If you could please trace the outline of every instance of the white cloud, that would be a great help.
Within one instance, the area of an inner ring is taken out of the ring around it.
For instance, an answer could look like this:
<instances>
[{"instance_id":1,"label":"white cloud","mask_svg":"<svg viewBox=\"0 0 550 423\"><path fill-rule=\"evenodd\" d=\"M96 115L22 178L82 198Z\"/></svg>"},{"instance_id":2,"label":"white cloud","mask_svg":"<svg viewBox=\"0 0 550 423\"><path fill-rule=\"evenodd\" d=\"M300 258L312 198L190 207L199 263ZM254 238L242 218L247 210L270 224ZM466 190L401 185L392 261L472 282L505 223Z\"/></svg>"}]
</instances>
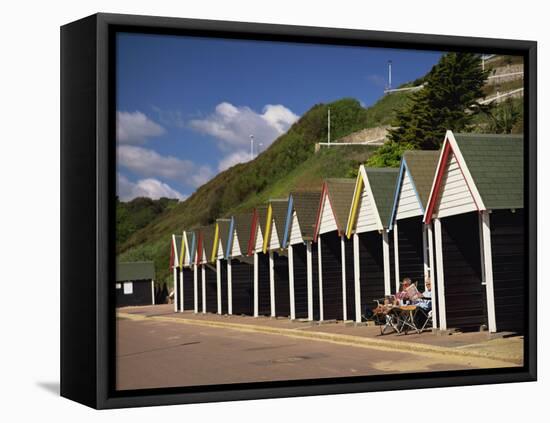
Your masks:
<instances>
[{"instance_id":1,"label":"white cloud","mask_svg":"<svg viewBox=\"0 0 550 423\"><path fill-rule=\"evenodd\" d=\"M218 169L220 172L225 170L237 164L246 162L250 160L250 151L240 150L230 154L224 158L219 162Z\"/></svg>"},{"instance_id":2,"label":"white cloud","mask_svg":"<svg viewBox=\"0 0 550 423\"><path fill-rule=\"evenodd\" d=\"M128 201L138 197L147 197L153 199L158 199L163 197L170 198L174 198L179 200L183 200L187 197L171 187L167 184L153 178L150 178L139 180L135 183L128 180L124 175L118 174L117 177L117 195L121 201Z\"/></svg>"},{"instance_id":3,"label":"white cloud","mask_svg":"<svg viewBox=\"0 0 550 423\"><path fill-rule=\"evenodd\" d=\"M188 160L183 160L173 156L163 156L153 150L136 146L122 145L117 148L117 155L118 165L126 168L140 176L147 177L159 177L165 179L174 180L184 185L192 187L197 187L208 181L213 175L212 169L208 166L199 166Z\"/></svg>"},{"instance_id":4,"label":"white cloud","mask_svg":"<svg viewBox=\"0 0 550 423\"><path fill-rule=\"evenodd\" d=\"M148 118L146 115L138 111L133 112L117 111L117 140L119 143L130 144L144 144L148 138L159 136L165 133L164 128Z\"/></svg>"},{"instance_id":5,"label":"white cloud","mask_svg":"<svg viewBox=\"0 0 550 423\"><path fill-rule=\"evenodd\" d=\"M283 105L267 105L263 108L262 113L258 113L246 106L235 106L227 102L222 102L216 106L214 113L203 119L195 119L190 121L190 127L198 131L212 136L218 139L221 148L227 150L235 147L243 149L248 148L250 141L250 134L254 135L256 141L263 143L265 149L279 136L286 132L289 128L299 117Z\"/></svg>"}]
</instances>

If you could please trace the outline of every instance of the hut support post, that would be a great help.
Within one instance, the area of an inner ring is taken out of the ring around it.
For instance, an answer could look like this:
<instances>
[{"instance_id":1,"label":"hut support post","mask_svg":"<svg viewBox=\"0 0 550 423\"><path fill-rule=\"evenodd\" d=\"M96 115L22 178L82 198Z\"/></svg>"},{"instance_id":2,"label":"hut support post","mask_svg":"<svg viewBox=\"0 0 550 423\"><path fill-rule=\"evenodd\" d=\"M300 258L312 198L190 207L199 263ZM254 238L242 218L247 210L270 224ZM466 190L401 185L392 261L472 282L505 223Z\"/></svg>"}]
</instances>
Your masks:
<instances>
[{"instance_id":1,"label":"hut support post","mask_svg":"<svg viewBox=\"0 0 550 423\"><path fill-rule=\"evenodd\" d=\"M259 313L258 294L258 288L259 284L258 277L258 273L259 269L258 268L259 264L258 259L258 254L256 251L254 254L254 277L253 284L254 282L253 291L254 298L253 301L253 313L254 317L258 317Z\"/></svg>"},{"instance_id":2,"label":"hut support post","mask_svg":"<svg viewBox=\"0 0 550 423\"><path fill-rule=\"evenodd\" d=\"M151 280L151 293L152 305L155 305L155 293L154 284L154 280Z\"/></svg>"},{"instance_id":3,"label":"hut support post","mask_svg":"<svg viewBox=\"0 0 550 423\"><path fill-rule=\"evenodd\" d=\"M228 314L230 315L234 314L232 312L232 269L231 258L229 257L227 261L227 287L228 309Z\"/></svg>"},{"instance_id":4,"label":"hut support post","mask_svg":"<svg viewBox=\"0 0 550 423\"><path fill-rule=\"evenodd\" d=\"M294 271L293 250L293 246L289 244L288 249L288 258L289 280L289 287L290 309L290 317L292 321L296 318L295 307L295 299L294 276Z\"/></svg>"},{"instance_id":5,"label":"hut support post","mask_svg":"<svg viewBox=\"0 0 550 423\"><path fill-rule=\"evenodd\" d=\"M423 223L422 228L422 241L423 253L424 275L424 282L428 276L429 278L429 266L428 259L427 232L427 227Z\"/></svg>"},{"instance_id":6,"label":"hut support post","mask_svg":"<svg viewBox=\"0 0 550 423\"><path fill-rule=\"evenodd\" d=\"M482 252L482 263L483 267L482 272L484 276L486 292L488 321L489 331L493 333L497 331L496 317L495 312L494 283L493 279L492 256L491 238L490 217L489 212L486 210L481 212L479 217L482 223L482 241L483 245Z\"/></svg>"},{"instance_id":7,"label":"hut support post","mask_svg":"<svg viewBox=\"0 0 550 423\"><path fill-rule=\"evenodd\" d=\"M395 260L394 258L395 274L395 293L399 292L400 284L399 258L398 225L397 221L396 220L393 227L394 245L394 254Z\"/></svg>"},{"instance_id":8,"label":"hut support post","mask_svg":"<svg viewBox=\"0 0 550 423\"><path fill-rule=\"evenodd\" d=\"M193 288L194 294L194 312L195 314L199 312L198 307L198 269L197 264L193 264L194 270L194 279L193 284L194 284Z\"/></svg>"},{"instance_id":9,"label":"hut support post","mask_svg":"<svg viewBox=\"0 0 550 423\"><path fill-rule=\"evenodd\" d=\"M222 314L222 308L221 287L221 264L219 259L217 259L216 262L216 280L217 286L216 284L217 292L217 312L218 314Z\"/></svg>"},{"instance_id":10,"label":"hut support post","mask_svg":"<svg viewBox=\"0 0 550 423\"><path fill-rule=\"evenodd\" d=\"M184 290L183 286L184 284L183 279L184 277L183 268L180 268L179 290L180 293L179 298L180 302L179 307L179 311L182 312L184 311Z\"/></svg>"},{"instance_id":11,"label":"hut support post","mask_svg":"<svg viewBox=\"0 0 550 423\"><path fill-rule=\"evenodd\" d=\"M440 218L434 219L435 241L436 262L437 278L438 303L439 307L439 322L441 330L447 330L446 316L445 297L444 276L443 265L442 246L441 223Z\"/></svg>"},{"instance_id":12,"label":"hut support post","mask_svg":"<svg viewBox=\"0 0 550 423\"><path fill-rule=\"evenodd\" d=\"M356 323L361 323L361 302L360 279L360 267L359 244L359 236L356 232L353 236L354 265L354 277L355 299L355 319Z\"/></svg>"},{"instance_id":13,"label":"hut support post","mask_svg":"<svg viewBox=\"0 0 550 423\"><path fill-rule=\"evenodd\" d=\"M437 303L436 298L438 290L436 285L436 278L434 270L435 266L434 260L433 237L433 227L431 222L426 228L427 232L428 244L429 270L429 276L431 281L432 305L432 320L433 328L437 328L438 324Z\"/></svg>"},{"instance_id":14,"label":"hut support post","mask_svg":"<svg viewBox=\"0 0 550 423\"><path fill-rule=\"evenodd\" d=\"M275 317L276 313L275 294L275 286L274 263L274 256L272 251L270 251L269 254L269 266L270 288L270 305L271 317Z\"/></svg>"},{"instance_id":15,"label":"hut support post","mask_svg":"<svg viewBox=\"0 0 550 423\"><path fill-rule=\"evenodd\" d=\"M173 270L173 282L174 290L173 288L174 298L174 312L177 312L178 310L178 300L177 302L178 294L177 296L178 288L178 274L177 269L174 265Z\"/></svg>"},{"instance_id":16,"label":"hut support post","mask_svg":"<svg viewBox=\"0 0 550 423\"><path fill-rule=\"evenodd\" d=\"M384 269L384 285L385 295L391 295L391 280L390 263L389 234L385 229L382 234L383 261Z\"/></svg>"},{"instance_id":17,"label":"hut support post","mask_svg":"<svg viewBox=\"0 0 550 423\"><path fill-rule=\"evenodd\" d=\"M203 263L201 266L201 271L202 291L202 312L206 314L206 273L205 266Z\"/></svg>"},{"instance_id":18,"label":"hut support post","mask_svg":"<svg viewBox=\"0 0 550 423\"><path fill-rule=\"evenodd\" d=\"M341 249L341 255L342 277L342 291L343 313L343 320L346 321L347 319L347 301L346 278L346 266L345 243L345 236L341 235L340 239Z\"/></svg>"},{"instance_id":19,"label":"hut support post","mask_svg":"<svg viewBox=\"0 0 550 423\"><path fill-rule=\"evenodd\" d=\"M307 285L308 307L308 320L313 320L313 284L312 261L312 248L311 243L309 240L306 244L306 250L307 272Z\"/></svg>"},{"instance_id":20,"label":"hut support post","mask_svg":"<svg viewBox=\"0 0 550 423\"><path fill-rule=\"evenodd\" d=\"M318 257L318 271L319 293L319 319L321 322L324 320L323 305L323 286L322 263L322 237L319 235L317 243Z\"/></svg>"}]
</instances>

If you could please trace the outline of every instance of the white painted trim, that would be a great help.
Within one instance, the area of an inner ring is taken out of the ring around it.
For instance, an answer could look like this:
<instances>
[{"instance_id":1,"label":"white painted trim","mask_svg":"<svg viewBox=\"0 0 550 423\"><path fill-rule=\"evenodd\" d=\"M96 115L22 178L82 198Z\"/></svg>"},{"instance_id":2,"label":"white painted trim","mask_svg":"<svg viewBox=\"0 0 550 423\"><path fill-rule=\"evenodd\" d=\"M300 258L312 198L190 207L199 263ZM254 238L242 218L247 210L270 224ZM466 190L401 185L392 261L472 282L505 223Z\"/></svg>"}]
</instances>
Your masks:
<instances>
[{"instance_id":1,"label":"white painted trim","mask_svg":"<svg viewBox=\"0 0 550 423\"><path fill-rule=\"evenodd\" d=\"M364 189L367 189L367 193L372 205L377 219L378 229L380 231L384 229L376 203L376 199L374 197L366 171L364 165L360 165L360 173L363 178ZM357 216L356 219L357 221Z\"/></svg>"},{"instance_id":2,"label":"white painted trim","mask_svg":"<svg viewBox=\"0 0 550 423\"><path fill-rule=\"evenodd\" d=\"M482 219L483 229L483 249L485 276L486 288L487 308L489 332L493 333L497 331L496 313L495 308L494 285L493 277L492 258L491 235L490 220L490 216L488 211L482 211L479 218Z\"/></svg>"},{"instance_id":3,"label":"white painted trim","mask_svg":"<svg viewBox=\"0 0 550 423\"><path fill-rule=\"evenodd\" d=\"M455 154L457 161L470 189L471 193L474 198L477 207L481 210L487 210L484 204L477 188L468 168L467 164L462 154L452 131L448 130L446 135L450 143L452 148L452 152Z\"/></svg>"},{"instance_id":4,"label":"white painted trim","mask_svg":"<svg viewBox=\"0 0 550 423\"><path fill-rule=\"evenodd\" d=\"M400 279L399 256L399 252L398 229L398 224L396 220L393 227L394 247L394 258L395 280L395 286L396 288L395 293L399 292L400 284Z\"/></svg>"},{"instance_id":5,"label":"white painted trim","mask_svg":"<svg viewBox=\"0 0 550 423\"><path fill-rule=\"evenodd\" d=\"M271 250L269 253L269 267L270 289L270 305L271 317L275 317L276 313L275 294L275 285L274 262L274 258L273 253Z\"/></svg>"},{"instance_id":6,"label":"white painted trim","mask_svg":"<svg viewBox=\"0 0 550 423\"><path fill-rule=\"evenodd\" d=\"M342 277L342 288L343 316L343 320L346 321L347 319L347 303L346 280L346 265L345 242L345 236L341 234L340 240L341 238L341 255Z\"/></svg>"},{"instance_id":7,"label":"white painted trim","mask_svg":"<svg viewBox=\"0 0 550 423\"><path fill-rule=\"evenodd\" d=\"M259 264L258 259L258 251L254 252L254 267L253 296L254 294L253 303L253 316L258 318L259 314L258 293L259 282L258 279L258 274L259 270L258 268Z\"/></svg>"},{"instance_id":8,"label":"white painted trim","mask_svg":"<svg viewBox=\"0 0 550 423\"><path fill-rule=\"evenodd\" d=\"M219 259L217 259L216 262L216 277L217 287L216 285L217 291L217 312L218 314L222 314L222 310L221 285L221 263Z\"/></svg>"},{"instance_id":9,"label":"white painted trim","mask_svg":"<svg viewBox=\"0 0 550 423\"><path fill-rule=\"evenodd\" d=\"M311 241L306 241L306 252L307 274L307 285L308 307L308 320L313 320L313 284L312 261L312 250Z\"/></svg>"},{"instance_id":10,"label":"white painted trim","mask_svg":"<svg viewBox=\"0 0 550 423\"><path fill-rule=\"evenodd\" d=\"M180 271L180 279L179 283L180 297L180 306L179 311L182 312L184 311L184 289L183 287L184 283L183 279L184 275L183 268L181 268Z\"/></svg>"},{"instance_id":11,"label":"white painted trim","mask_svg":"<svg viewBox=\"0 0 550 423\"><path fill-rule=\"evenodd\" d=\"M436 301L438 289L437 288L437 279L434 270L435 266L434 257L433 232L433 228L432 223L427 225L428 248L429 266L429 275L431 279L432 291L432 317L433 329L438 327L437 301Z\"/></svg>"},{"instance_id":12,"label":"white painted trim","mask_svg":"<svg viewBox=\"0 0 550 423\"><path fill-rule=\"evenodd\" d=\"M201 264L201 271L202 291L202 312L206 314L206 277L205 264Z\"/></svg>"},{"instance_id":13,"label":"white painted trim","mask_svg":"<svg viewBox=\"0 0 550 423\"><path fill-rule=\"evenodd\" d=\"M290 316L291 320L296 320L295 305L295 297L294 274L294 267L293 252L293 248L292 244L289 244L288 249L288 257L289 279L289 285L290 307Z\"/></svg>"},{"instance_id":14,"label":"white painted trim","mask_svg":"<svg viewBox=\"0 0 550 423\"><path fill-rule=\"evenodd\" d=\"M234 314L232 312L232 268L231 259L230 257L227 261L227 287L228 309L228 314L230 315Z\"/></svg>"},{"instance_id":15,"label":"white painted trim","mask_svg":"<svg viewBox=\"0 0 550 423\"><path fill-rule=\"evenodd\" d=\"M439 308L439 321L441 330L447 330L446 314L445 297L444 276L443 265L442 246L441 223L440 218L434 219L435 239L435 246L437 274L437 278L438 286L437 285Z\"/></svg>"},{"instance_id":16,"label":"white painted trim","mask_svg":"<svg viewBox=\"0 0 550 423\"><path fill-rule=\"evenodd\" d=\"M177 292L178 291L177 272L177 268L175 265L173 268L173 283L174 289L173 287L174 297L174 312L178 312Z\"/></svg>"},{"instance_id":17,"label":"white painted trim","mask_svg":"<svg viewBox=\"0 0 550 423\"><path fill-rule=\"evenodd\" d=\"M391 295L391 278L390 259L389 238L389 234L385 229L382 234L383 263L384 265L384 285L385 295Z\"/></svg>"},{"instance_id":18,"label":"white painted trim","mask_svg":"<svg viewBox=\"0 0 550 423\"><path fill-rule=\"evenodd\" d=\"M360 279L360 266L359 243L359 236L356 232L353 236L354 263L354 277L355 299L355 321L360 324L361 321L361 302Z\"/></svg>"},{"instance_id":19,"label":"white painted trim","mask_svg":"<svg viewBox=\"0 0 550 423\"><path fill-rule=\"evenodd\" d=\"M152 305L155 305L155 295L154 284L154 280L151 280L151 291L152 301Z\"/></svg>"},{"instance_id":20,"label":"white painted trim","mask_svg":"<svg viewBox=\"0 0 550 423\"><path fill-rule=\"evenodd\" d=\"M322 253L321 240L322 238L320 234L317 241L318 259L318 273L319 295L319 321L324 321L323 298L323 289L322 266Z\"/></svg>"},{"instance_id":21,"label":"white painted trim","mask_svg":"<svg viewBox=\"0 0 550 423\"><path fill-rule=\"evenodd\" d=\"M486 286L486 281L485 272L486 274L485 265L485 259L483 251L484 251L483 234L483 220L480 213L479 213L478 220L479 242L480 254L481 276L482 282L482 286Z\"/></svg>"},{"instance_id":22,"label":"white painted trim","mask_svg":"<svg viewBox=\"0 0 550 423\"><path fill-rule=\"evenodd\" d=\"M196 263L193 265L194 269L194 282L193 280L194 286L194 312L196 315L199 311L198 306L198 267Z\"/></svg>"}]
</instances>

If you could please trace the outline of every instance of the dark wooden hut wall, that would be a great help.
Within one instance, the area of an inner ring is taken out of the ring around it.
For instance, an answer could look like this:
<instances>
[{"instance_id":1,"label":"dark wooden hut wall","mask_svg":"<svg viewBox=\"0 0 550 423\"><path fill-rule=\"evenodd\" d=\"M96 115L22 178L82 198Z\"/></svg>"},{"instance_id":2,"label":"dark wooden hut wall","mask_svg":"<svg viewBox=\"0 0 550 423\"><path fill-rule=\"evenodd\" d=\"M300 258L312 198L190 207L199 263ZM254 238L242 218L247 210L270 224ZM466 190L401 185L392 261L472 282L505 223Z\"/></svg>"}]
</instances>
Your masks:
<instances>
[{"instance_id":1,"label":"dark wooden hut wall","mask_svg":"<svg viewBox=\"0 0 550 423\"><path fill-rule=\"evenodd\" d=\"M204 265L206 273L206 312L217 313L217 282L216 271L213 269L211 264L207 264L209 265Z\"/></svg>"},{"instance_id":2,"label":"dark wooden hut wall","mask_svg":"<svg viewBox=\"0 0 550 423\"><path fill-rule=\"evenodd\" d=\"M152 305L151 280L138 280L136 281L126 281L128 282L132 282L133 286L133 294L124 294L123 285L124 282L117 282L121 284L121 288L116 289L116 306L119 307L129 306L148 305Z\"/></svg>"},{"instance_id":3,"label":"dark wooden hut wall","mask_svg":"<svg viewBox=\"0 0 550 423\"><path fill-rule=\"evenodd\" d=\"M345 268L346 272L346 300L347 320L355 320L355 292L354 269L354 260L353 243L352 239L345 238L344 247L346 259L346 264Z\"/></svg>"},{"instance_id":4,"label":"dark wooden hut wall","mask_svg":"<svg viewBox=\"0 0 550 423\"><path fill-rule=\"evenodd\" d=\"M253 315L253 265L234 259L231 260L232 281L232 312L236 315Z\"/></svg>"},{"instance_id":5,"label":"dark wooden hut wall","mask_svg":"<svg viewBox=\"0 0 550 423\"><path fill-rule=\"evenodd\" d=\"M286 317L290 316L290 300L289 281L288 258L289 257L275 253L274 254L274 271L275 293L275 316Z\"/></svg>"},{"instance_id":6,"label":"dark wooden hut wall","mask_svg":"<svg viewBox=\"0 0 550 423\"><path fill-rule=\"evenodd\" d=\"M524 214L522 209L513 213L509 210L496 210L491 213L490 219L493 271L496 323L498 331L524 332L524 314L525 288L526 282L525 278L526 272L524 260Z\"/></svg>"},{"instance_id":7,"label":"dark wooden hut wall","mask_svg":"<svg viewBox=\"0 0 550 423\"><path fill-rule=\"evenodd\" d=\"M202 293L202 273L201 266L197 266L196 268L197 276L197 308L198 312L202 312L203 308Z\"/></svg>"},{"instance_id":8,"label":"dark wooden hut wall","mask_svg":"<svg viewBox=\"0 0 550 423\"><path fill-rule=\"evenodd\" d=\"M181 276L180 269L181 268L177 267L176 276L177 274L176 281L176 286L174 286L174 299L176 306L176 310L181 311L181 307L180 306L181 302L180 298L181 298L180 286Z\"/></svg>"},{"instance_id":9,"label":"dark wooden hut wall","mask_svg":"<svg viewBox=\"0 0 550 423\"><path fill-rule=\"evenodd\" d=\"M382 235L375 231L359 234L360 279L361 305L361 313L364 313L366 307L373 309L376 305L375 300L385 297L384 271L382 241Z\"/></svg>"},{"instance_id":10,"label":"dark wooden hut wall","mask_svg":"<svg viewBox=\"0 0 550 423\"><path fill-rule=\"evenodd\" d=\"M422 217L413 217L398 221L398 239L399 243L398 248L399 260L400 280L408 276L414 283L417 282L418 289L422 292L424 289L424 264L422 227Z\"/></svg>"},{"instance_id":11,"label":"dark wooden hut wall","mask_svg":"<svg viewBox=\"0 0 550 423\"><path fill-rule=\"evenodd\" d=\"M270 316L271 314L270 288L269 269L269 259L268 254L258 253L258 314L261 315Z\"/></svg>"},{"instance_id":12,"label":"dark wooden hut wall","mask_svg":"<svg viewBox=\"0 0 550 423\"><path fill-rule=\"evenodd\" d=\"M341 250L340 239L336 231L333 231L320 236L322 260L323 305L323 318L326 320L343 320L343 315L342 277Z\"/></svg>"},{"instance_id":13,"label":"dark wooden hut wall","mask_svg":"<svg viewBox=\"0 0 550 423\"><path fill-rule=\"evenodd\" d=\"M447 326L451 328L459 328L466 331L479 329L481 325L487 324L486 314L485 287L482 283L481 272L481 260L478 213L474 212L444 218L441 220L443 265L444 275L445 303Z\"/></svg>"},{"instance_id":14,"label":"dark wooden hut wall","mask_svg":"<svg viewBox=\"0 0 550 423\"><path fill-rule=\"evenodd\" d=\"M227 269L227 260L221 258L220 262L221 286L221 314L228 314L228 292Z\"/></svg>"},{"instance_id":15,"label":"dark wooden hut wall","mask_svg":"<svg viewBox=\"0 0 550 423\"><path fill-rule=\"evenodd\" d=\"M189 268L183 268L183 290L184 298L183 296L184 306L184 310L194 310L194 285L193 280L194 276L193 271Z\"/></svg>"},{"instance_id":16,"label":"dark wooden hut wall","mask_svg":"<svg viewBox=\"0 0 550 423\"><path fill-rule=\"evenodd\" d=\"M293 246L293 258L294 280L295 318L308 318L308 306L307 283L307 261L306 244L297 244Z\"/></svg>"}]
</instances>

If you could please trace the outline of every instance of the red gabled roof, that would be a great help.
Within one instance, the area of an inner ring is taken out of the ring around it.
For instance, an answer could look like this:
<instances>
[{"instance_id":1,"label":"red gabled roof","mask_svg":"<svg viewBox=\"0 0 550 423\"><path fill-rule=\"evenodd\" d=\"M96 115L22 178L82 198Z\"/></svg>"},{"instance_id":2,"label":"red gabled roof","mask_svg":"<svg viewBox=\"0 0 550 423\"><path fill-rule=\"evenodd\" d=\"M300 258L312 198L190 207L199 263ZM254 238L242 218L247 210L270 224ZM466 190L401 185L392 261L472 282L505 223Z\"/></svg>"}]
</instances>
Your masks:
<instances>
[{"instance_id":1,"label":"red gabled roof","mask_svg":"<svg viewBox=\"0 0 550 423\"><path fill-rule=\"evenodd\" d=\"M247 255L251 255L253 252L255 245L256 236L258 224L258 214L256 209L254 209L252 218L251 223L251 227L250 236L249 240L248 245Z\"/></svg>"},{"instance_id":2,"label":"red gabled roof","mask_svg":"<svg viewBox=\"0 0 550 423\"><path fill-rule=\"evenodd\" d=\"M425 223L428 224L431 222L435 206L437 203L441 189L443 178L447 169L447 164L451 153L456 155L449 139L447 134L446 136L443 148L436 172L433 189L426 208L425 217ZM481 209L474 195L462 168L462 164L457 159L458 166L461 172L462 176L466 182L466 184L478 211Z\"/></svg>"},{"instance_id":3,"label":"red gabled roof","mask_svg":"<svg viewBox=\"0 0 550 423\"><path fill-rule=\"evenodd\" d=\"M202 254L203 250L202 245L203 239L202 230L197 230L198 243L197 241L196 259L195 264L199 265L202 259Z\"/></svg>"}]
</instances>

